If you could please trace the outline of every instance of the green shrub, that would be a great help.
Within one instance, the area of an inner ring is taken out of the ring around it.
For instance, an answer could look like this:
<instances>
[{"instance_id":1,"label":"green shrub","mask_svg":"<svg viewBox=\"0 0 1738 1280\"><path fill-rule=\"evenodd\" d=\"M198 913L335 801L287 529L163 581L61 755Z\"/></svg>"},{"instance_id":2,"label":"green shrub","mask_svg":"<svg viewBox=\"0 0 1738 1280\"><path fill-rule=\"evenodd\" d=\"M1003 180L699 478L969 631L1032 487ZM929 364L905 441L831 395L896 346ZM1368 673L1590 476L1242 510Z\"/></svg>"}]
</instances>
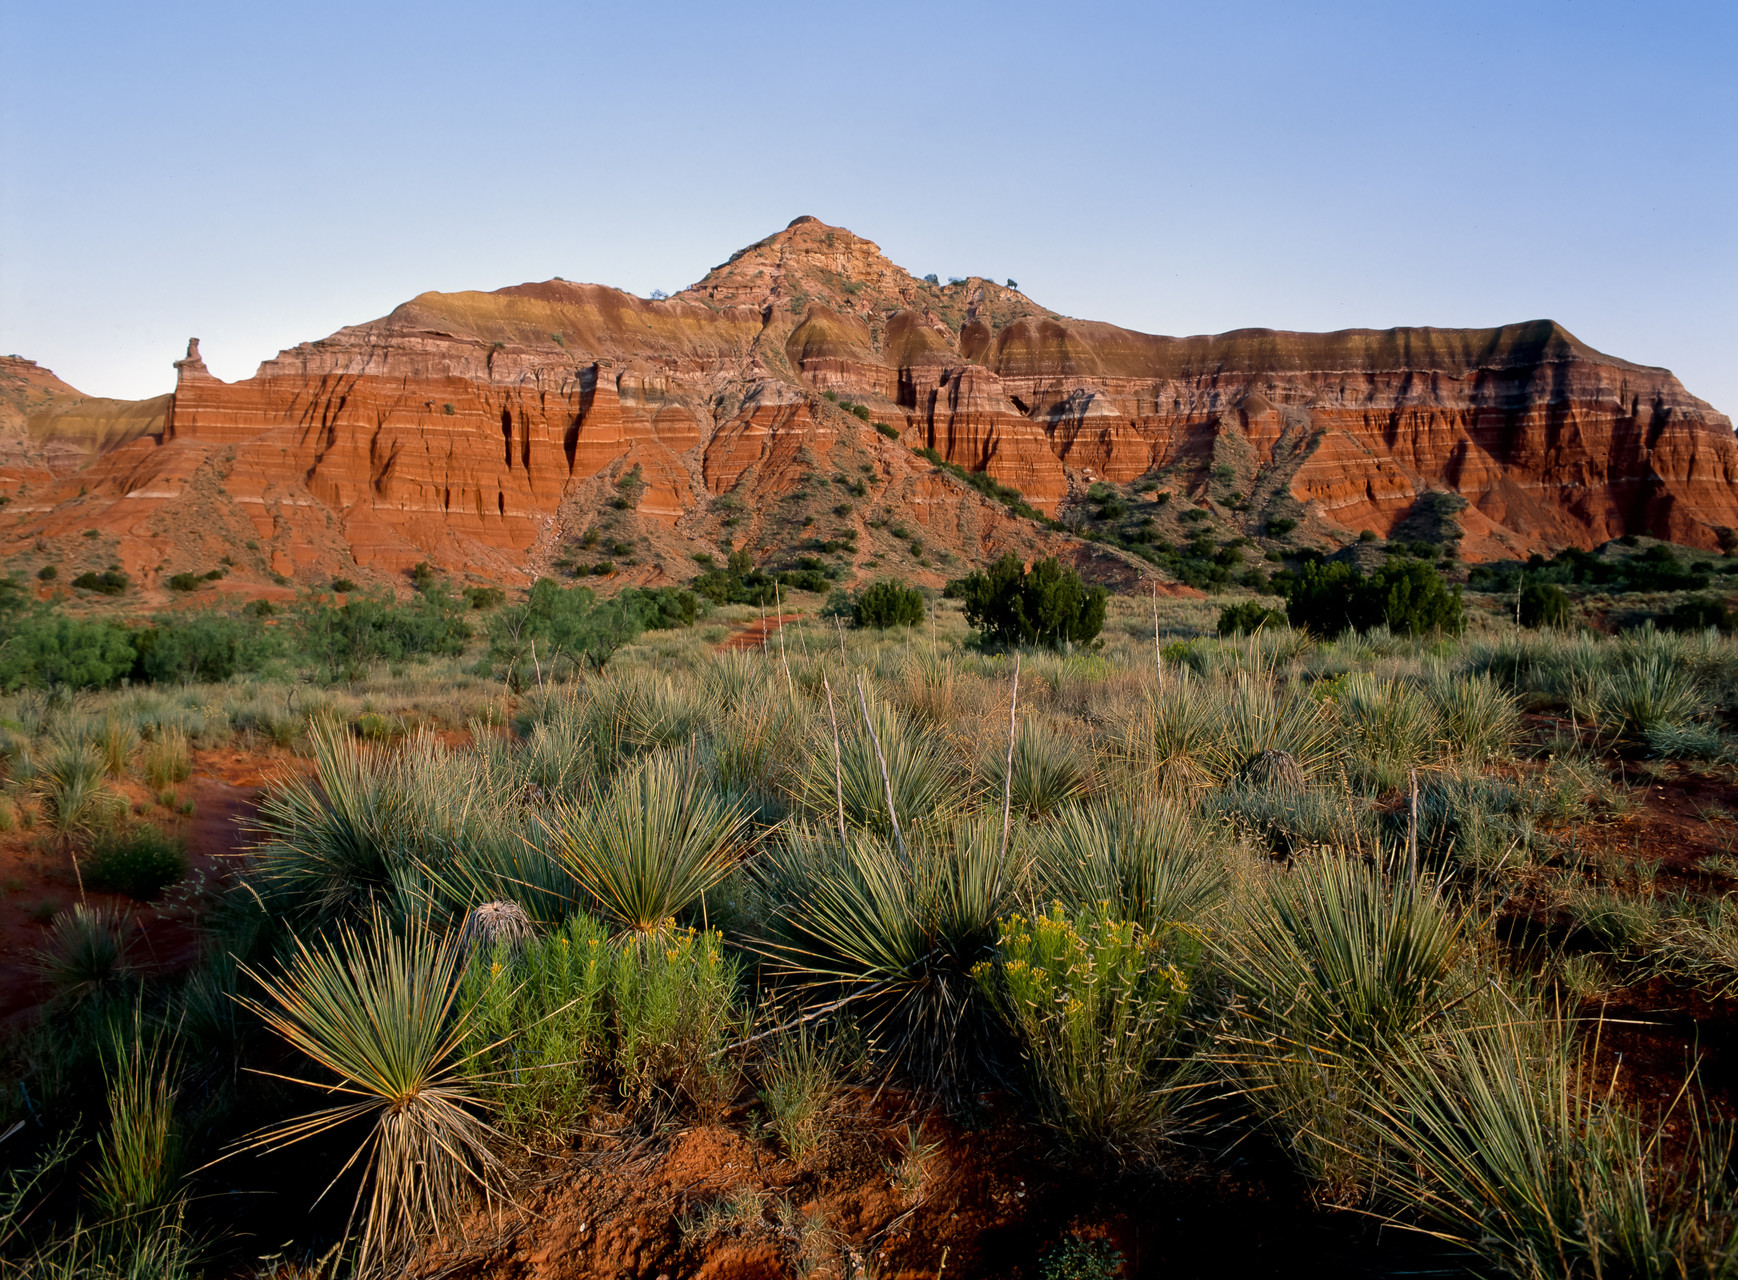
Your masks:
<instances>
[{"instance_id":1,"label":"green shrub","mask_svg":"<svg viewBox=\"0 0 1738 1280\"><path fill-rule=\"evenodd\" d=\"M1522 625L1533 628L1546 627L1568 627L1573 619L1572 604L1566 592L1555 584L1534 582L1526 585L1520 593L1519 618Z\"/></svg>"},{"instance_id":2,"label":"green shrub","mask_svg":"<svg viewBox=\"0 0 1738 1280\"><path fill-rule=\"evenodd\" d=\"M1725 602L1712 597L1686 599L1658 617L1657 624L1662 629L1685 632L1701 631L1712 628L1727 634L1738 628L1738 616Z\"/></svg>"},{"instance_id":3,"label":"green shrub","mask_svg":"<svg viewBox=\"0 0 1738 1280\"><path fill-rule=\"evenodd\" d=\"M1226 606L1221 612L1217 621L1217 632L1221 635L1247 634L1271 627L1286 626L1286 614L1252 601L1248 601Z\"/></svg>"},{"instance_id":4,"label":"green shrub","mask_svg":"<svg viewBox=\"0 0 1738 1280\"><path fill-rule=\"evenodd\" d=\"M654 936L634 935L619 943L612 961L610 989L613 1068L622 1098L633 1109L643 1111L666 1108L672 1094L698 1105L717 1105L729 1082L729 1069L718 1054L741 1024L735 963L725 956L721 934L685 929Z\"/></svg>"},{"instance_id":5,"label":"green shrub","mask_svg":"<svg viewBox=\"0 0 1738 1280\"><path fill-rule=\"evenodd\" d=\"M898 441L901 437L901 433L896 429L884 422L876 421L873 426L877 432L886 438Z\"/></svg>"},{"instance_id":6,"label":"green shrub","mask_svg":"<svg viewBox=\"0 0 1738 1280\"><path fill-rule=\"evenodd\" d=\"M1289 518L1272 518L1265 523L1269 536L1279 538L1290 534L1297 526L1297 520Z\"/></svg>"},{"instance_id":7,"label":"green shrub","mask_svg":"<svg viewBox=\"0 0 1738 1280\"><path fill-rule=\"evenodd\" d=\"M974 977L1020 1042L1034 1093L1047 1120L1070 1139L1086 1145L1132 1150L1151 1143L1166 1109L1163 1067L1173 1053L1191 983L1166 939L1110 915L1103 904L1072 919L1058 906L1030 921L1017 915L999 923L996 959L974 967Z\"/></svg>"},{"instance_id":8,"label":"green shrub","mask_svg":"<svg viewBox=\"0 0 1738 1280\"><path fill-rule=\"evenodd\" d=\"M164 888L179 881L186 874L189 864L184 842L147 823L103 833L98 836L85 863L85 880L90 887L127 896L142 903L156 898Z\"/></svg>"},{"instance_id":9,"label":"green shrub","mask_svg":"<svg viewBox=\"0 0 1738 1280\"><path fill-rule=\"evenodd\" d=\"M351 727L357 736L365 740L375 742L385 742L398 735L402 730L401 724L378 713L364 712L353 721Z\"/></svg>"},{"instance_id":10,"label":"green shrub","mask_svg":"<svg viewBox=\"0 0 1738 1280\"><path fill-rule=\"evenodd\" d=\"M459 599L436 583L403 605L382 597L354 596L339 607L318 596L305 599L298 612L296 633L304 658L322 668L329 679L359 678L370 661L394 661L416 654L455 656L463 653L472 631L464 616L466 609Z\"/></svg>"},{"instance_id":11,"label":"green shrub","mask_svg":"<svg viewBox=\"0 0 1738 1280\"><path fill-rule=\"evenodd\" d=\"M1086 587L1077 573L1051 558L1038 561L1027 573L1018 558L1007 553L987 571L977 571L967 576L962 586L966 620L992 645L1043 645L1053 648L1086 644L1098 636L1104 622L1108 593L1102 586Z\"/></svg>"},{"instance_id":12,"label":"green shrub","mask_svg":"<svg viewBox=\"0 0 1738 1280\"><path fill-rule=\"evenodd\" d=\"M1329 638L1349 628L1361 632L1383 625L1395 634L1409 636L1433 633L1458 633L1465 621L1459 586L1450 589L1436 570L1419 560L1392 560L1368 576L1345 562L1307 562L1286 585L1288 617L1292 626Z\"/></svg>"},{"instance_id":13,"label":"green shrub","mask_svg":"<svg viewBox=\"0 0 1738 1280\"><path fill-rule=\"evenodd\" d=\"M0 622L0 685L11 692L20 688L65 686L72 689L109 687L134 673L136 658L136 633L114 619L83 619L44 609Z\"/></svg>"},{"instance_id":14,"label":"green shrub","mask_svg":"<svg viewBox=\"0 0 1738 1280\"><path fill-rule=\"evenodd\" d=\"M499 587L471 587L465 589L464 595L472 610L485 611L496 607L505 602L505 591Z\"/></svg>"},{"instance_id":15,"label":"green shrub","mask_svg":"<svg viewBox=\"0 0 1738 1280\"><path fill-rule=\"evenodd\" d=\"M239 675L258 671L279 652L276 635L267 631L255 616L232 617L210 611L162 615L155 619L152 627L135 632L133 641L137 654L136 673L153 682L218 682Z\"/></svg>"},{"instance_id":16,"label":"green shrub","mask_svg":"<svg viewBox=\"0 0 1738 1280\"><path fill-rule=\"evenodd\" d=\"M917 454L984 495L1002 503L1016 514L1035 521L1046 522L1043 514L1026 503L1020 490L996 482L986 471L968 471L963 467L947 461L931 446L914 450Z\"/></svg>"},{"instance_id":17,"label":"green shrub","mask_svg":"<svg viewBox=\"0 0 1738 1280\"><path fill-rule=\"evenodd\" d=\"M557 932L514 949L503 944L491 954L474 954L464 976L458 1006L471 1012L468 1071L480 1082L481 1091L499 1105L502 1128L524 1140L559 1141L580 1122L592 1097L594 1082L607 1062L607 994L613 958L606 930L582 912L574 912Z\"/></svg>"},{"instance_id":18,"label":"green shrub","mask_svg":"<svg viewBox=\"0 0 1738 1280\"><path fill-rule=\"evenodd\" d=\"M1108 1241L1071 1237L1044 1255L1038 1273L1040 1280L1115 1280L1123 1274L1124 1256Z\"/></svg>"},{"instance_id":19,"label":"green shrub","mask_svg":"<svg viewBox=\"0 0 1738 1280\"><path fill-rule=\"evenodd\" d=\"M40 581L47 582L54 582L58 577L58 567L54 565L46 565L39 569L36 575Z\"/></svg>"},{"instance_id":20,"label":"green shrub","mask_svg":"<svg viewBox=\"0 0 1738 1280\"><path fill-rule=\"evenodd\" d=\"M332 592L340 594L348 594L357 591L357 585L355 581L346 577L335 577L329 585Z\"/></svg>"},{"instance_id":21,"label":"green shrub","mask_svg":"<svg viewBox=\"0 0 1738 1280\"><path fill-rule=\"evenodd\" d=\"M123 593L130 584L130 578L125 572L116 570L106 570L101 572L87 571L73 580L73 586L106 595L117 595Z\"/></svg>"},{"instance_id":22,"label":"green shrub","mask_svg":"<svg viewBox=\"0 0 1738 1280\"><path fill-rule=\"evenodd\" d=\"M871 584L858 593L852 603L853 620L856 626L874 628L918 625L925 618L925 603L921 592L899 579L884 579Z\"/></svg>"}]
</instances>

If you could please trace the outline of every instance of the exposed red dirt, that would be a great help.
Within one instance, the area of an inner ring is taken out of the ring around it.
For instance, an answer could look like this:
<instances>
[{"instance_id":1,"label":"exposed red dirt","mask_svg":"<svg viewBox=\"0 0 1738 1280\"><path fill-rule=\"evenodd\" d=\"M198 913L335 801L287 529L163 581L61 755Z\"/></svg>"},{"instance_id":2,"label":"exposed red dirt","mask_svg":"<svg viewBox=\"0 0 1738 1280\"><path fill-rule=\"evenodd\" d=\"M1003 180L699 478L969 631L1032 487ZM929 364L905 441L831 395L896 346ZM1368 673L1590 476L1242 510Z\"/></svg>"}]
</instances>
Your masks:
<instances>
[{"instance_id":1,"label":"exposed red dirt","mask_svg":"<svg viewBox=\"0 0 1738 1280\"><path fill-rule=\"evenodd\" d=\"M753 1112L739 1111L659 1137L593 1132L571 1154L535 1165L518 1211L467 1223L463 1243L430 1250L409 1268L411 1275L506 1280L576 1280L580 1277L704 1277L708 1280L760 1280L797 1275L841 1278L872 1275L893 1280L1036 1276L1043 1254L1067 1235L1106 1239L1123 1254L1128 1277L1186 1274L1247 1275L1293 1272L1298 1250L1341 1276L1374 1275L1418 1254L1414 1239L1381 1241L1366 1219L1312 1213L1283 1174L1276 1188L1258 1176L1211 1171L1184 1154L1166 1171L1130 1172L1061 1153L1045 1132L1022 1122L1011 1099L981 1097L972 1128L920 1108L916 1095L890 1088L847 1090L831 1107L832 1132L800 1163L752 1135ZM903 1177L902 1158L914 1127L927 1154L916 1176ZM743 1208L710 1231L701 1226L709 1206L718 1211L734 1198Z\"/></svg>"},{"instance_id":2,"label":"exposed red dirt","mask_svg":"<svg viewBox=\"0 0 1738 1280\"><path fill-rule=\"evenodd\" d=\"M717 647L721 650L762 647L770 641L783 626L798 620L799 614L779 615L751 621L721 641Z\"/></svg>"},{"instance_id":3,"label":"exposed red dirt","mask_svg":"<svg viewBox=\"0 0 1738 1280\"><path fill-rule=\"evenodd\" d=\"M119 895L86 890L85 902L119 910L128 918L129 962L144 975L157 976L187 969L198 960L203 943L199 922L209 900L230 873L229 857L247 842L240 822L252 812L261 789L272 776L308 766L296 757L282 753L226 749L195 752L190 779L171 788L179 805L191 800L194 812L187 814L161 806L146 785L136 779L111 780L109 786L127 802L135 820L152 823L185 840L189 859L188 875L147 904ZM46 831L18 826L0 836L0 1033L11 1036L28 1023L47 994L35 968L35 954L45 944L54 914L81 900L73 860Z\"/></svg>"}]
</instances>

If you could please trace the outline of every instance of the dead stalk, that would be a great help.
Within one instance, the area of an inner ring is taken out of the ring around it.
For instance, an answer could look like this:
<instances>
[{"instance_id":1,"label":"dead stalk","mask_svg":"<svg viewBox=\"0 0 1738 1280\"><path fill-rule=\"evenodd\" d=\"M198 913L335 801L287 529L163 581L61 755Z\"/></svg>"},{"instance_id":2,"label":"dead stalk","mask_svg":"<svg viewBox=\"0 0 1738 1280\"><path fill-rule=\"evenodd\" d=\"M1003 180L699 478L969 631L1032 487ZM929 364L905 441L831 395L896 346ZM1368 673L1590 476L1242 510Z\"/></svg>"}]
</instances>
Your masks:
<instances>
[{"instance_id":1,"label":"dead stalk","mask_svg":"<svg viewBox=\"0 0 1738 1280\"><path fill-rule=\"evenodd\" d=\"M883 782L893 834L902 857L909 859L909 854L898 823L888 769L878 735L874 727L868 711L862 676L858 675L856 679L862 713L875 750Z\"/></svg>"},{"instance_id":2,"label":"dead stalk","mask_svg":"<svg viewBox=\"0 0 1738 1280\"><path fill-rule=\"evenodd\" d=\"M846 832L842 792L842 766L839 733L829 681L823 672L823 682L826 693L832 732L832 742L835 761L835 785L838 823L842 848L846 841Z\"/></svg>"},{"instance_id":3,"label":"dead stalk","mask_svg":"<svg viewBox=\"0 0 1738 1280\"><path fill-rule=\"evenodd\" d=\"M1010 706L1010 729L1004 776L1004 815L1000 851L1000 861L1005 864L1011 816L1011 775L1016 733L1016 715L1020 658L1017 652L1013 676Z\"/></svg>"},{"instance_id":4,"label":"dead stalk","mask_svg":"<svg viewBox=\"0 0 1738 1280\"><path fill-rule=\"evenodd\" d=\"M1153 632L1155 652L1155 664L1157 675L1159 693L1164 694L1164 672L1157 606L1157 590L1155 581L1152 585L1152 598Z\"/></svg>"},{"instance_id":5,"label":"dead stalk","mask_svg":"<svg viewBox=\"0 0 1738 1280\"><path fill-rule=\"evenodd\" d=\"M775 581L775 601L777 612L776 620L780 642L781 661L787 680L787 688L794 698L794 683L792 679L786 652L782 621L782 595L779 584Z\"/></svg>"},{"instance_id":6,"label":"dead stalk","mask_svg":"<svg viewBox=\"0 0 1738 1280\"><path fill-rule=\"evenodd\" d=\"M1410 805L1407 841L1407 850L1410 884L1416 886L1418 875L1418 852L1417 839L1418 805L1417 775L1416 768L1409 770L1410 782Z\"/></svg>"}]
</instances>

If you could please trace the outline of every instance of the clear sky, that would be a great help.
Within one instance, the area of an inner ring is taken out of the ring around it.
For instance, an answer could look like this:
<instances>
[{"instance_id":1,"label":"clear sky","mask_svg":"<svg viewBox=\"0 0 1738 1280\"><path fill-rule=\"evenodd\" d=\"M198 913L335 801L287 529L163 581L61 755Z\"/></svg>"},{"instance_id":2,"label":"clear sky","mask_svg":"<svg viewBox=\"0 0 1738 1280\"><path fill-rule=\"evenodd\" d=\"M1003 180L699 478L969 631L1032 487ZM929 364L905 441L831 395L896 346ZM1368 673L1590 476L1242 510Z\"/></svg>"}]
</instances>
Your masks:
<instances>
[{"instance_id":1,"label":"clear sky","mask_svg":"<svg viewBox=\"0 0 1738 1280\"><path fill-rule=\"evenodd\" d=\"M893 4L417 4L0 3L0 351L33 357L88 393L140 397L171 389L170 363L193 334L219 377L242 378L277 350L377 316L422 290L486 289L554 276L671 292L801 213L852 228L917 274L1010 276L1045 306L1152 332L1186 334L1241 327L1476 326L1551 316L1598 349L1675 370L1692 392L1738 414L1738 3L1507 1L1492 3Z\"/></svg>"}]
</instances>

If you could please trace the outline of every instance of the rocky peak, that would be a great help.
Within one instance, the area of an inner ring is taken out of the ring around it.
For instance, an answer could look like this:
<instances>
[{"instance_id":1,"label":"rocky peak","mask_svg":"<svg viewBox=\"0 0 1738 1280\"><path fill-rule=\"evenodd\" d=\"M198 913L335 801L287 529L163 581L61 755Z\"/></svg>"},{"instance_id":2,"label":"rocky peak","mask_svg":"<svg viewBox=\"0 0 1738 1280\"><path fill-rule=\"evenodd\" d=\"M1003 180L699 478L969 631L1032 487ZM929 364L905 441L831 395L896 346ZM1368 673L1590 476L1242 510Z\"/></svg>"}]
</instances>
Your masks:
<instances>
[{"instance_id":1,"label":"rocky peak","mask_svg":"<svg viewBox=\"0 0 1738 1280\"><path fill-rule=\"evenodd\" d=\"M943 282L918 277L888 259L875 243L806 214L792 221L786 228L740 251L677 296L703 301L713 306L752 306L770 320L782 316L797 324L815 305L860 320L877 332L894 315L907 311L957 339L962 326L974 320L994 329L1024 315L1051 316L1016 290L976 276Z\"/></svg>"}]
</instances>

